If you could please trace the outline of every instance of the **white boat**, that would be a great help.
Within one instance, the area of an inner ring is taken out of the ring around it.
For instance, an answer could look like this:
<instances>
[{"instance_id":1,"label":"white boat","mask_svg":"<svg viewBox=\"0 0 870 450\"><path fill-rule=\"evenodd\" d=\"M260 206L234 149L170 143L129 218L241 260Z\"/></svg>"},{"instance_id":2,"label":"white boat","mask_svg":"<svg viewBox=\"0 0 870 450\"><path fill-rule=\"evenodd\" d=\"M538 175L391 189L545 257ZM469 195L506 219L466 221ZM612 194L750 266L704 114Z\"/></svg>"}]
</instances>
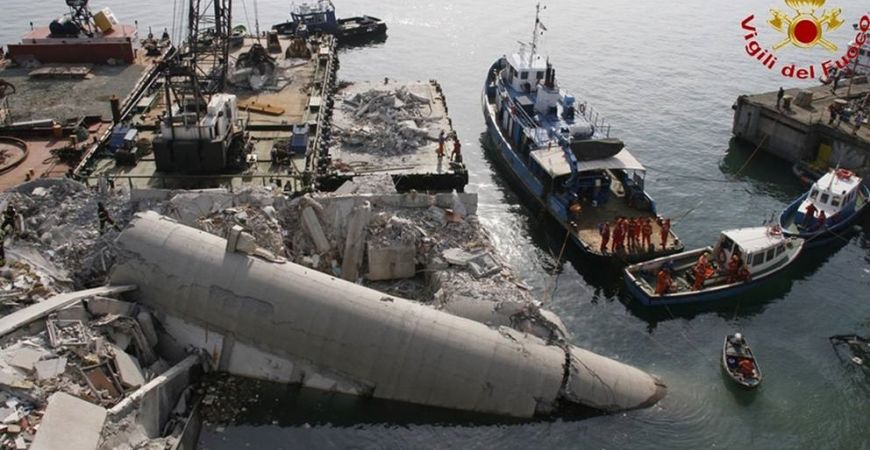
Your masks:
<instances>
[{"instance_id":1,"label":"white boat","mask_svg":"<svg viewBox=\"0 0 870 450\"><path fill-rule=\"evenodd\" d=\"M764 226L729 230L722 232L715 246L702 248L659 258L627 267L624 272L624 280L629 292L644 305L663 305L705 302L730 297L754 287L781 271L795 260L803 247L804 239L784 236L779 227ZM696 275L699 258L705 254L709 254L709 264L700 283L696 284ZM740 260L729 271L729 262L735 254ZM662 284L663 278L670 278Z\"/></svg>"}]
</instances>

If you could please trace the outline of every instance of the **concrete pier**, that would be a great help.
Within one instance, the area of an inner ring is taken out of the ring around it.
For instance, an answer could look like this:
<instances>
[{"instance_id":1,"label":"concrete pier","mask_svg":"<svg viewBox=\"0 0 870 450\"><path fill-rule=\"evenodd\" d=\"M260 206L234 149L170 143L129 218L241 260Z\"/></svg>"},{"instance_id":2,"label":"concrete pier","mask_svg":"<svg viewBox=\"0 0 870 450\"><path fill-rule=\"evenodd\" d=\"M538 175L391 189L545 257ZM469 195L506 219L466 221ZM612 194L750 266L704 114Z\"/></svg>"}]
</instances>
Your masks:
<instances>
[{"instance_id":1,"label":"concrete pier","mask_svg":"<svg viewBox=\"0 0 870 450\"><path fill-rule=\"evenodd\" d=\"M841 81L835 93L830 86L821 85L807 89L787 89L784 95L792 97L790 108L777 107L777 92L739 96L734 106L733 132L736 137L790 162L815 161L822 150L822 155L830 154L823 163L849 168L866 177L870 174L870 127L866 119L857 134L853 134L854 120L830 123L829 107L837 98L850 102L863 100L870 92L870 85L864 77L858 77L849 89L849 80ZM799 102L801 96L813 96L809 102Z\"/></svg>"},{"instance_id":2,"label":"concrete pier","mask_svg":"<svg viewBox=\"0 0 870 450\"><path fill-rule=\"evenodd\" d=\"M282 373L269 374L290 381L381 398L434 406L521 417L552 413L561 400L607 411L614 411L651 406L665 395L666 388L657 378L630 366L563 343L551 343L506 327L491 327L394 296L390 296L292 263L277 264L226 250L225 240L151 212L138 215L118 239L119 261L112 274L113 283L136 283L141 289L132 295L155 310L163 323L183 321L193 340L202 328L210 336L220 335L222 342L200 346L232 371L233 361L242 361L258 351L268 355L263 360ZM236 364L240 371L250 370L252 364ZM185 333L175 332L177 340Z\"/></svg>"}]
</instances>

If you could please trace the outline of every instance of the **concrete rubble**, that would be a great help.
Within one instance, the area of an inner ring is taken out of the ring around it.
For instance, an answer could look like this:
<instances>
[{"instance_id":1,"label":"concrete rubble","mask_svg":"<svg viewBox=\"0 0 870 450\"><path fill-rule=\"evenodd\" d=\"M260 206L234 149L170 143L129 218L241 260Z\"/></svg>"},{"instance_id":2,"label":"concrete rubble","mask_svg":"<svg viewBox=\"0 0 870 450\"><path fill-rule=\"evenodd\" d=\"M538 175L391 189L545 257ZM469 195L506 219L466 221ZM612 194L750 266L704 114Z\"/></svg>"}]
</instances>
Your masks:
<instances>
[{"instance_id":1,"label":"concrete rubble","mask_svg":"<svg viewBox=\"0 0 870 450\"><path fill-rule=\"evenodd\" d=\"M570 345L568 333L558 317L545 309L494 252L491 240L476 218L476 194L396 192L389 175L358 176L334 193L287 199L280 190L261 188L198 191L136 190L106 186L96 191L69 180L35 181L0 196L0 207L11 201L24 219L23 233L6 238L7 266L0 269L0 306L8 317L0 318L0 381L4 388L0 400L0 443L31 445L52 393L68 394L108 411L99 442L101 448L157 448L179 442L200 399L211 404L219 393L191 387L205 363L222 372L334 391L515 416L551 413L559 402L578 403L608 411L647 406L665 394L660 381L638 370ZM375 338L377 354L328 348L311 336L372 321L363 333L341 333L352 347ZM332 316L329 322L298 311L289 315L317 329L303 336L284 336L288 330L267 319L286 316L294 306ZM225 276L213 281L206 293L197 285L176 285L217 276L225 268L208 266L211 253L227 264L243 264L246 277ZM96 202L103 202L123 233L110 228L101 235L96 218ZM419 345L453 349L435 354L395 348L409 331ZM161 236L166 225L187 239L172 244L170 238L149 244L145 254L137 242ZM374 367L426 367L426 377L391 375ZM268 294L244 292L250 279L265 289L277 276L284 280ZM186 307L184 302L223 299L220 307ZM174 221L137 218L128 226L138 212L151 210ZM136 295L112 287L130 281L140 288ZM105 286L114 271L110 288L73 292L93 286ZM494 386L483 394L473 387L482 383ZM171 258L154 267L150 258ZM395 336L374 336L386 329ZM391 322L396 313L407 319ZM342 326L329 325L340 316ZM296 306L282 301L293 297ZM176 292L188 292L183 301Z\"/></svg>"},{"instance_id":2,"label":"concrete rubble","mask_svg":"<svg viewBox=\"0 0 870 450\"><path fill-rule=\"evenodd\" d=\"M348 121L342 121L338 115L334 124L336 135L344 150L378 156L401 156L436 140L441 129L438 124L442 117L431 117L433 100L411 91L405 86L386 86L359 92L349 87L344 93L339 106L347 113Z\"/></svg>"}]
</instances>

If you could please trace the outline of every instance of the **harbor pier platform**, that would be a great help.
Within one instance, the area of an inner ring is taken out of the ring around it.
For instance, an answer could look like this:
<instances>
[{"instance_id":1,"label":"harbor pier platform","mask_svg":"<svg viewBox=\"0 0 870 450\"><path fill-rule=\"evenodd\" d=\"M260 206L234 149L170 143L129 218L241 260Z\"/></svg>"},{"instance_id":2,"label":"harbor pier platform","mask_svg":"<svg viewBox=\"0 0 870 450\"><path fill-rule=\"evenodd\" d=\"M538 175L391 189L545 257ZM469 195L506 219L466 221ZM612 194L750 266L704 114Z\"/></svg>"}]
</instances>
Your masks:
<instances>
[{"instance_id":1,"label":"harbor pier platform","mask_svg":"<svg viewBox=\"0 0 870 450\"><path fill-rule=\"evenodd\" d=\"M826 160L819 163L852 169L866 178L870 173L870 126L865 112L863 126L854 134L854 114L847 119L830 122L829 106L836 102L851 107L862 102L870 93L870 84L865 77L856 77L851 86L849 80L842 81L835 92L830 85L821 85L805 89L786 89L784 100L790 100L788 108L785 101L777 108L777 91L759 94L739 96L733 107L734 111L733 134L738 138L790 162Z\"/></svg>"}]
</instances>

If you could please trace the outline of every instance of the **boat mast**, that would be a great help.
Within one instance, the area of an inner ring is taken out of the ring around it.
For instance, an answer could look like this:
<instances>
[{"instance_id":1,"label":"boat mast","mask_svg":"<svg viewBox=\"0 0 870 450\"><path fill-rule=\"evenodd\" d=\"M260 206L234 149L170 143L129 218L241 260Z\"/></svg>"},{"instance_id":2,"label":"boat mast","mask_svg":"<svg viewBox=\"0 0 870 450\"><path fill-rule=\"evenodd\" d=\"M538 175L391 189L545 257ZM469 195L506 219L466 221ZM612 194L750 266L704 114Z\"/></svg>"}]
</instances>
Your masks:
<instances>
[{"instance_id":1,"label":"boat mast","mask_svg":"<svg viewBox=\"0 0 870 450\"><path fill-rule=\"evenodd\" d=\"M538 35L538 31L539 27L544 28L540 21L540 3L536 3L536 14L535 23L533 31L533 38L531 42L531 50L529 58L529 65L531 68L536 52L537 43Z\"/></svg>"}]
</instances>

